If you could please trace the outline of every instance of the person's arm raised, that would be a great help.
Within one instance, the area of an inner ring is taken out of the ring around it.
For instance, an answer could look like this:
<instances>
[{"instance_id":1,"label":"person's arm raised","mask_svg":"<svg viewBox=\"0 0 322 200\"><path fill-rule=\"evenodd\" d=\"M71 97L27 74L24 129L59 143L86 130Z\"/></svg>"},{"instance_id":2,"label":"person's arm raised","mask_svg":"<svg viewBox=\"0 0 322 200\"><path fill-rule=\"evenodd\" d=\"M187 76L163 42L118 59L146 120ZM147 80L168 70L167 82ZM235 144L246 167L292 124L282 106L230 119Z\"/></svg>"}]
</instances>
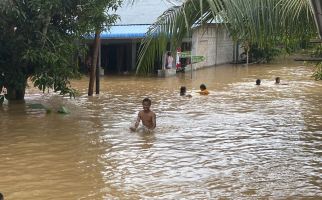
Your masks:
<instances>
[{"instance_id":1,"label":"person's arm raised","mask_svg":"<svg viewBox=\"0 0 322 200\"><path fill-rule=\"evenodd\" d=\"M140 113L139 111L135 124L134 123L134 127L130 127L131 132L132 131L136 131L136 129L137 129L139 125L141 120Z\"/></svg>"}]
</instances>

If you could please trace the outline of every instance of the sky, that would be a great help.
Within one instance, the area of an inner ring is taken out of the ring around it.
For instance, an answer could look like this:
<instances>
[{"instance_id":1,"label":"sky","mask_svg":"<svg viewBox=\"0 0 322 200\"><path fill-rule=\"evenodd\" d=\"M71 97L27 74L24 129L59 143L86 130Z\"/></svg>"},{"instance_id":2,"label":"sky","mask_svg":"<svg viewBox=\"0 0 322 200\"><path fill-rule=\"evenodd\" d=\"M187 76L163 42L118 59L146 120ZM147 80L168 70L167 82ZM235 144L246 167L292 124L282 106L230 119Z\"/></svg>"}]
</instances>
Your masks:
<instances>
[{"instance_id":1,"label":"sky","mask_svg":"<svg viewBox=\"0 0 322 200\"><path fill-rule=\"evenodd\" d=\"M175 5L181 5L178 3L182 0L136 0L134 4L135 5L125 5L117 10L116 14L120 15L121 19L116 23L117 25L132 24L151 24L156 21L157 18L165 11L169 8Z\"/></svg>"}]
</instances>

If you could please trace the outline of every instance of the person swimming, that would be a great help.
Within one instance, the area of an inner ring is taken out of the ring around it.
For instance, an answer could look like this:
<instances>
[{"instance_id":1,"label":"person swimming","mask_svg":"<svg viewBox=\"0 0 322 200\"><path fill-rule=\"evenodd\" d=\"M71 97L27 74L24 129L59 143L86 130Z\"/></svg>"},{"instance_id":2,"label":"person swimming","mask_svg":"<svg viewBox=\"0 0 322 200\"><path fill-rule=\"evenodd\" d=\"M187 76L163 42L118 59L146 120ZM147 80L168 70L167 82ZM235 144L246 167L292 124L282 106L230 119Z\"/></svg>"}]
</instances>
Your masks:
<instances>
[{"instance_id":1,"label":"person swimming","mask_svg":"<svg viewBox=\"0 0 322 200\"><path fill-rule=\"evenodd\" d=\"M180 96L193 97L189 94L186 94L186 87L185 86L181 86L180 89Z\"/></svg>"},{"instance_id":2,"label":"person swimming","mask_svg":"<svg viewBox=\"0 0 322 200\"><path fill-rule=\"evenodd\" d=\"M286 83L281 83L280 78L281 77L276 77L275 80L275 84L280 85L289 85Z\"/></svg>"},{"instance_id":3,"label":"person swimming","mask_svg":"<svg viewBox=\"0 0 322 200\"><path fill-rule=\"evenodd\" d=\"M256 80L256 85L260 85L261 84L261 80L259 79Z\"/></svg>"},{"instance_id":4,"label":"person swimming","mask_svg":"<svg viewBox=\"0 0 322 200\"><path fill-rule=\"evenodd\" d=\"M205 84L201 84L200 87L200 91L196 93L199 93L201 95L208 95L209 93L209 91L207 89Z\"/></svg>"},{"instance_id":5,"label":"person swimming","mask_svg":"<svg viewBox=\"0 0 322 200\"><path fill-rule=\"evenodd\" d=\"M185 96L186 94L186 87L185 86L181 86L180 89L180 96Z\"/></svg>"}]
</instances>

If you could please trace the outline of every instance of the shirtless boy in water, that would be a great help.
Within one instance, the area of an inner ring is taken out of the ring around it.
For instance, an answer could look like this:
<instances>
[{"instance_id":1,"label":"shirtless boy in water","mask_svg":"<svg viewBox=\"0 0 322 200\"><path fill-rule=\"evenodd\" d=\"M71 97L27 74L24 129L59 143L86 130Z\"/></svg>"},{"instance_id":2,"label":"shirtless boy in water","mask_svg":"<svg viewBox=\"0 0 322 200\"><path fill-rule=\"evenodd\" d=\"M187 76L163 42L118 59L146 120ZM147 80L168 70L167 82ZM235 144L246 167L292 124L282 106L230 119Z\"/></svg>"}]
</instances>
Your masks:
<instances>
[{"instance_id":1,"label":"shirtless boy in water","mask_svg":"<svg viewBox=\"0 0 322 200\"><path fill-rule=\"evenodd\" d=\"M209 93L209 91L207 89L205 84L201 84L200 87L200 91L196 92L199 93L201 95L208 95Z\"/></svg>"},{"instance_id":2,"label":"shirtless boy in water","mask_svg":"<svg viewBox=\"0 0 322 200\"><path fill-rule=\"evenodd\" d=\"M138 116L136 121L134 127L130 127L131 132L132 131L136 131L139 125L141 120L144 127L149 130L149 131L154 129L156 126L156 114L152 111L150 109L151 105L151 101L149 98L145 98L142 102L143 108L138 114Z\"/></svg>"}]
</instances>

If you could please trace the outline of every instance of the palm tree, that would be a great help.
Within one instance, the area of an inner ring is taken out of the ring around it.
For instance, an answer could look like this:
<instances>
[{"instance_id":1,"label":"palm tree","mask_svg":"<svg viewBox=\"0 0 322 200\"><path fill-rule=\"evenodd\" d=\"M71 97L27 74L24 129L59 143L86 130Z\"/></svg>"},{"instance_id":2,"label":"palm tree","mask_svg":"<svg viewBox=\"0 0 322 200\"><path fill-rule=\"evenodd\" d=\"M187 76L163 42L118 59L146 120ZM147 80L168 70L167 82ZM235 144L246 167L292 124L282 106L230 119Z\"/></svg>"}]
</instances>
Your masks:
<instances>
[{"instance_id":1,"label":"palm tree","mask_svg":"<svg viewBox=\"0 0 322 200\"><path fill-rule=\"evenodd\" d=\"M263 48L284 44L289 46L297 43L305 38L310 38L316 34L312 12L309 0L198 0L185 0L181 6L175 6L164 12L150 28L141 45L137 67L137 73L142 73L146 74L152 71L156 60L160 60L166 49L168 41L172 52L181 44L183 38L191 35L192 28L198 26L218 20L225 24L233 40L241 43L247 51L252 44L256 44Z\"/></svg>"}]
</instances>

